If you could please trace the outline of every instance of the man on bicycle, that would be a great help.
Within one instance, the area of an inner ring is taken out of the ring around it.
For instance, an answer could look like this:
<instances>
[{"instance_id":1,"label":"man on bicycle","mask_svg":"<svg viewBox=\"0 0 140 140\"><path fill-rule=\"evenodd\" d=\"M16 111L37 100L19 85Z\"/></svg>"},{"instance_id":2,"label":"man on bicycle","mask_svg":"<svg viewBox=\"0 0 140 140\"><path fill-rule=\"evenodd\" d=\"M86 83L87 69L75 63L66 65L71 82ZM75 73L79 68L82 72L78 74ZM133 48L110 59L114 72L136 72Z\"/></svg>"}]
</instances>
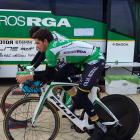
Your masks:
<instances>
[{"instance_id":1,"label":"man on bicycle","mask_svg":"<svg viewBox=\"0 0 140 140\"><path fill-rule=\"evenodd\" d=\"M33 59L29 64L24 65L24 67L26 70L27 71L34 71L45 59L45 52L42 52L42 54L39 50ZM69 39L64 36L54 31L50 32L52 33L54 40L59 41L68 40L66 39ZM30 28L29 33L30 38L32 38L33 34L41 28L38 26L34 26ZM27 66L32 66L29 68L27 68Z\"/></svg>"},{"instance_id":2,"label":"man on bicycle","mask_svg":"<svg viewBox=\"0 0 140 140\"><path fill-rule=\"evenodd\" d=\"M62 42L54 40L53 41L53 37L50 31L44 28L37 30L37 32L32 36L35 40L36 46L40 51L41 52L46 52L47 70L45 74L31 75L24 75L26 76L20 75L16 77L16 78L19 83L23 83L27 80L42 80L40 79L45 78L48 80L53 80L59 82L69 82L67 77L74 76L72 75L82 74L77 92L76 94L74 88L69 86L65 86L63 87L70 95L73 99L75 106L75 108L84 108L91 120L91 123L93 123L95 127L94 131L90 138L87 139L90 140L99 140L107 131L107 130L106 126L101 123L101 121L97 115L93 105L90 100L89 101L88 95L92 88L96 83L97 79L101 73L104 68L105 62L104 58L99 48L93 47L93 45L86 42L69 40L61 41ZM53 72L55 71L55 67L57 63L57 59L66 63L66 65L60 69L57 73Z\"/></svg>"}]
</instances>

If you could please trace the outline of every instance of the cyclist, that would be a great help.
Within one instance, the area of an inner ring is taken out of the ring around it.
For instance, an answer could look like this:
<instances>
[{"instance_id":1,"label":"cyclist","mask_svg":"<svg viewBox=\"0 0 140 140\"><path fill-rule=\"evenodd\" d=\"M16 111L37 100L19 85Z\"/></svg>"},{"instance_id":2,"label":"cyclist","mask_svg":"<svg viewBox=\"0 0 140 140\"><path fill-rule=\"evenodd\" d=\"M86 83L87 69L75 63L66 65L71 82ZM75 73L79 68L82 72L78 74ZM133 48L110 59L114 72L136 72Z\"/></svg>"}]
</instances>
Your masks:
<instances>
[{"instance_id":1,"label":"cyclist","mask_svg":"<svg viewBox=\"0 0 140 140\"><path fill-rule=\"evenodd\" d=\"M41 52L39 50L33 59L29 64L25 65L24 66L25 70L28 71L34 71L45 59L45 52ZM68 38L60 34L55 31L50 32L52 33L53 37L54 40L59 41L68 40ZM33 34L41 28L38 26L34 26L30 28L29 33L29 35L32 39ZM55 70L57 71L66 64L63 63L61 62L58 62L56 67ZM47 71L45 70L43 71L36 71L33 73L38 74L44 73ZM54 94L58 94L56 93L57 89L58 88L54 88ZM27 66L31 66L31 67L27 69ZM16 91L17 94L19 91Z\"/></svg>"},{"instance_id":2,"label":"cyclist","mask_svg":"<svg viewBox=\"0 0 140 140\"><path fill-rule=\"evenodd\" d=\"M95 86L96 82L96 81L103 69L105 64L105 61L103 56L99 48L93 47L93 45L86 42L69 40L66 40L62 42L53 40L53 37L51 33L48 29L44 28L37 30L37 32L33 35L34 41L35 39L36 46L40 51L41 52L46 52L47 69L46 73L42 74L32 75L20 75L16 77L16 79L19 83L23 83L27 80L40 80L45 77L46 79L51 81L53 79L54 81L61 82L69 82L67 78L68 77L82 73L79 86L76 94L74 88L69 86L65 86L63 87L70 95L73 99L75 106L75 108L80 108L80 107L84 108L90 118L92 124L93 123L95 127L94 131L90 138L87 139L90 140L99 140L107 131L107 130L106 126L101 123L101 121L96 113L96 112L93 105L90 100L89 101L88 95L94 84ZM57 63L57 58L61 61L66 63L66 65L60 69L56 74L55 71L55 67Z\"/></svg>"},{"instance_id":3,"label":"cyclist","mask_svg":"<svg viewBox=\"0 0 140 140\"><path fill-rule=\"evenodd\" d=\"M27 71L34 71L45 59L45 52L41 53L39 50L33 59L29 64L24 65L24 67L26 70ZM60 34L55 31L50 32L52 33L54 39L58 41L61 41L66 40L69 39L64 36ZM32 38L33 34L41 28L38 26L34 26L30 28L29 33L30 38ZM27 66L31 66L31 67L27 69Z\"/></svg>"}]
</instances>

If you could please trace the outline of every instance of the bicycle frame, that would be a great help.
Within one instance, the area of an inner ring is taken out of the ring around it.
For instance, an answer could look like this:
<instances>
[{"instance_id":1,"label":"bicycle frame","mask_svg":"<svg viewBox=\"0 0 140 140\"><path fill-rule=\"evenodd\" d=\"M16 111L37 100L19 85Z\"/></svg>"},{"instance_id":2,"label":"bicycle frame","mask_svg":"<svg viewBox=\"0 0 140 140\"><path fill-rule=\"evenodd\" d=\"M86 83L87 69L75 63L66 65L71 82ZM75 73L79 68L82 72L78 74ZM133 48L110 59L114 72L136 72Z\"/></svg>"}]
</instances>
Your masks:
<instances>
[{"instance_id":1,"label":"bicycle frame","mask_svg":"<svg viewBox=\"0 0 140 140\"><path fill-rule=\"evenodd\" d=\"M36 119L46 99L48 99L50 101L62 112L78 127L82 130L84 130L84 128L87 128L89 131L89 129L93 129L94 127L94 125L89 125L88 120L89 117L88 116L86 112L85 111L84 118L85 119L81 120L74 115L60 100L56 98L52 92L52 89L57 86L79 86L79 84L69 83L53 82L52 81L51 85L49 85L45 84L41 89L42 90L42 94L39 101L37 106L36 107L31 123L32 123L32 126L34 126L35 122ZM91 98L91 102L94 104L98 103L98 104L106 110L114 119L114 121L112 122L105 122L102 124L109 125L122 125L119 122L119 121L113 114L100 100L95 93L96 93L97 89L97 87L93 87L91 91L92 93Z\"/></svg>"}]
</instances>

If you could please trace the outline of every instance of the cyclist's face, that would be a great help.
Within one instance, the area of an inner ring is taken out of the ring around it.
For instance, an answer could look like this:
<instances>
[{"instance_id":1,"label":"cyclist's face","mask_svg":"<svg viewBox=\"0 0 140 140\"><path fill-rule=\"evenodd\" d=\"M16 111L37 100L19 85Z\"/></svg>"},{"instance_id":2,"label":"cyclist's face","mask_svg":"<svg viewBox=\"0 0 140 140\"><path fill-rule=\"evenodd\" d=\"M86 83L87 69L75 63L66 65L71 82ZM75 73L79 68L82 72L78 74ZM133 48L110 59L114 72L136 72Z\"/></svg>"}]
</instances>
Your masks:
<instances>
[{"instance_id":1,"label":"cyclist's face","mask_svg":"<svg viewBox=\"0 0 140 140\"><path fill-rule=\"evenodd\" d=\"M45 39L43 43L41 40L40 40L36 38L35 40L36 48L37 48L41 51L39 52L45 52L47 50L48 46L48 44L49 44L47 40Z\"/></svg>"}]
</instances>

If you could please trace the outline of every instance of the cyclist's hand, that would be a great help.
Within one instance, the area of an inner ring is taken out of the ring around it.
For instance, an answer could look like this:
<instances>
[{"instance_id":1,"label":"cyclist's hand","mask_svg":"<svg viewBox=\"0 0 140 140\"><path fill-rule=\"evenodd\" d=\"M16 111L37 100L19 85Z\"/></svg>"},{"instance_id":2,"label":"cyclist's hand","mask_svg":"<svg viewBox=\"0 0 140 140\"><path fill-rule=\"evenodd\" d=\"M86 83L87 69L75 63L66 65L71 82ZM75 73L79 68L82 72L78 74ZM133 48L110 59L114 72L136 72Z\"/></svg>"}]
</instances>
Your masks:
<instances>
[{"instance_id":1,"label":"cyclist's hand","mask_svg":"<svg viewBox=\"0 0 140 140\"><path fill-rule=\"evenodd\" d=\"M28 79L27 80L27 75L17 75L16 78L17 82L21 84L27 81Z\"/></svg>"},{"instance_id":2,"label":"cyclist's hand","mask_svg":"<svg viewBox=\"0 0 140 140\"><path fill-rule=\"evenodd\" d=\"M28 65L29 67L30 65L31 64L26 64L25 66L24 64L24 69L26 69Z\"/></svg>"},{"instance_id":3,"label":"cyclist's hand","mask_svg":"<svg viewBox=\"0 0 140 140\"><path fill-rule=\"evenodd\" d=\"M33 66L26 66L28 67L24 70L27 71L34 71L35 70Z\"/></svg>"}]
</instances>

